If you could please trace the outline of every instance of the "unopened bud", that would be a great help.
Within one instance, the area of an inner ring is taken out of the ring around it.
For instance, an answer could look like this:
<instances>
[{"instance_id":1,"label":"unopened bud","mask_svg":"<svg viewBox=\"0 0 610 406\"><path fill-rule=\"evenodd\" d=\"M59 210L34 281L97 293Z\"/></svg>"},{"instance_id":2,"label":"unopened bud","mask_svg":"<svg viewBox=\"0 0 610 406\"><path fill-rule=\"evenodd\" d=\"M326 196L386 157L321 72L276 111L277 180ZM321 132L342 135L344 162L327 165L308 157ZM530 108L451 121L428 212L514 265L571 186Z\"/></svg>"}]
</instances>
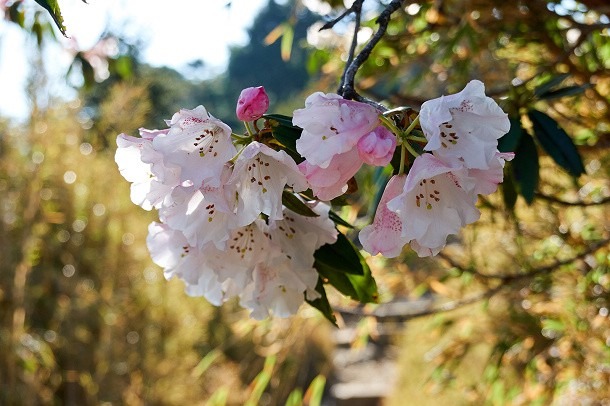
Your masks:
<instances>
[{"instance_id":1,"label":"unopened bud","mask_svg":"<svg viewBox=\"0 0 610 406\"><path fill-rule=\"evenodd\" d=\"M242 121L252 121L261 117L267 110L269 106L269 99L263 86L251 87L242 90L237 103L236 112L237 117Z\"/></svg>"}]
</instances>

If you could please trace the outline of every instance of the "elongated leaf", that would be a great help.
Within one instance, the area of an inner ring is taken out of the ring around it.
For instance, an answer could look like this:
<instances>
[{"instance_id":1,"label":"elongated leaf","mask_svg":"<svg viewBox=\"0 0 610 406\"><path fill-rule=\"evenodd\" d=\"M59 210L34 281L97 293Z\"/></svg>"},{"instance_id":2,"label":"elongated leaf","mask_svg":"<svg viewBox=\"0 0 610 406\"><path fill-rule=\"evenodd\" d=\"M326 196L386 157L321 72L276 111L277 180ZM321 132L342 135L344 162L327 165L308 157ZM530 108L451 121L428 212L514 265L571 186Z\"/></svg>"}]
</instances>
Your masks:
<instances>
[{"instance_id":1,"label":"elongated leaf","mask_svg":"<svg viewBox=\"0 0 610 406\"><path fill-rule=\"evenodd\" d=\"M512 163L508 162L506 170L506 175L503 180L501 188L503 197L504 204L506 209L512 212L516 203L518 196L514 180L512 173Z\"/></svg>"},{"instance_id":2,"label":"elongated leaf","mask_svg":"<svg viewBox=\"0 0 610 406\"><path fill-rule=\"evenodd\" d=\"M285 28L283 34L281 42L281 57L284 62L290 61L292 48L294 37L294 27L290 24L287 23Z\"/></svg>"},{"instance_id":3,"label":"elongated leaf","mask_svg":"<svg viewBox=\"0 0 610 406\"><path fill-rule=\"evenodd\" d=\"M536 110L529 110L528 115L533 124L535 135L541 145L557 164L568 171L572 176L577 177L585 173L585 169L579 153L575 145L572 140L564 130L560 127L558 123L546 114Z\"/></svg>"},{"instance_id":4,"label":"elongated leaf","mask_svg":"<svg viewBox=\"0 0 610 406\"><path fill-rule=\"evenodd\" d=\"M360 260L358 251L348 239L341 233L339 233L337 240L334 244L327 244L319 248L314 254L316 262L324 265L328 268L334 269L338 272L359 275L363 275L363 271Z\"/></svg>"},{"instance_id":5,"label":"elongated leaf","mask_svg":"<svg viewBox=\"0 0 610 406\"><path fill-rule=\"evenodd\" d=\"M57 26L63 35L67 37L66 32L66 28L64 25L64 21L57 0L35 0L36 2L48 11Z\"/></svg>"},{"instance_id":6,"label":"elongated leaf","mask_svg":"<svg viewBox=\"0 0 610 406\"><path fill-rule=\"evenodd\" d=\"M579 85L569 86L555 90L547 92L539 96L539 99L544 100L554 99L559 98L578 95L583 93L587 89L592 86L589 84L585 84L583 85Z\"/></svg>"},{"instance_id":7,"label":"elongated leaf","mask_svg":"<svg viewBox=\"0 0 610 406\"><path fill-rule=\"evenodd\" d=\"M570 74L560 74L552 77L547 81L537 87L534 91L535 97L540 97L551 90L554 87L558 85L570 76Z\"/></svg>"},{"instance_id":8,"label":"elongated leaf","mask_svg":"<svg viewBox=\"0 0 610 406\"><path fill-rule=\"evenodd\" d=\"M303 399L304 403L310 406L320 406L322 400L325 384L326 386L326 378L322 375L318 375L311 383L309 387L306 391Z\"/></svg>"},{"instance_id":9,"label":"elongated leaf","mask_svg":"<svg viewBox=\"0 0 610 406\"><path fill-rule=\"evenodd\" d=\"M521 138L511 165L516 182L520 193L529 205L533 202L535 192L538 186L539 174L539 158L535 143L529 134L524 134Z\"/></svg>"},{"instance_id":10,"label":"elongated leaf","mask_svg":"<svg viewBox=\"0 0 610 406\"><path fill-rule=\"evenodd\" d=\"M276 114L271 114L262 116L267 119L271 128L273 137L283 145L295 153L298 154L296 147L296 140L300 138L302 129L292 124L292 117Z\"/></svg>"},{"instance_id":11,"label":"elongated leaf","mask_svg":"<svg viewBox=\"0 0 610 406\"><path fill-rule=\"evenodd\" d=\"M517 118L510 118L510 122L511 126L509 132L503 136L498 140L498 150L501 152L514 152L516 149L523 133L520 118L516 117Z\"/></svg>"},{"instance_id":12,"label":"elongated leaf","mask_svg":"<svg viewBox=\"0 0 610 406\"><path fill-rule=\"evenodd\" d=\"M330 304L327 297L322 278L319 276L315 290L320 293L321 297L314 300L306 300L307 303L321 312L324 316L327 319L334 325L338 328L337 322Z\"/></svg>"},{"instance_id":13,"label":"elongated leaf","mask_svg":"<svg viewBox=\"0 0 610 406\"><path fill-rule=\"evenodd\" d=\"M316 213L308 206L296 196L292 193L284 190L282 194L282 204L292 211L300 215L308 217L317 217L320 216Z\"/></svg>"},{"instance_id":14,"label":"elongated leaf","mask_svg":"<svg viewBox=\"0 0 610 406\"><path fill-rule=\"evenodd\" d=\"M356 255L359 261L359 269L362 274L346 273L346 268L339 258L331 262L326 257L322 260L318 260L318 252L316 252L316 259L314 266L325 280L343 294L363 303L372 302L376 302L378 298L377 288L376 283L367 264L355 247L346 239Z\"/></svg>"},{"instance_id":15,"label":"elongated leaf","mask_svg":"<svg viewBox=\"0 0 610 406\"><path fill-rule=\"evenodd\" d=\"M349 228L353 229L355 227L343 219L337 214L334 211L330 210L329 213L329 217L335 224L343 226Z\"/></svg>"}]
</instances>

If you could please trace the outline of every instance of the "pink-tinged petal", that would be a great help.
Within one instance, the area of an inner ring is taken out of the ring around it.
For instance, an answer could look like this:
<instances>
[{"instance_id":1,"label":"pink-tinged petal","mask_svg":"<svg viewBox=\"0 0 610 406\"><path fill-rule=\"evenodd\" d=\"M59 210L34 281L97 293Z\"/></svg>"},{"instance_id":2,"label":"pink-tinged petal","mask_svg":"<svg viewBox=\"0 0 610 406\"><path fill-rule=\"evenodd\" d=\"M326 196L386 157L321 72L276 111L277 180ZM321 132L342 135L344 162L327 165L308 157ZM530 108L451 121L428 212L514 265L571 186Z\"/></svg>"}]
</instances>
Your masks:
<instances>
[{"instance_id":1,"label":"pink-tinged petal","mask_svg":"<svg viewBox=\"0 0 610 406\"><path fill-rule=\"evenodd\" d=\"M263 86L251 87L242 90L238 99L236 110L236 114L239 120L244 121L253 121L259 119L267 110L269 106L269 99Z\"/></svg>"},{"instance_id":2,"label":"pink-tinged petal","mask_svg":"<svg viewBox=\"0 0 610 406\"><path fill-rule=\"evenodd\" d=\"M386 128L382 126L379 126L371 132L362 137L358 142L357 146L361 159L367 164L375 166L385 166L389 164L392 158L397 145L396 136Z\"/></svg>"},{"instance_id":3,"label":"pink-tinged petal","mask_svg":"<svg viewBox=\"0 0 610 406\"><path fill-rule=\"evenodd\" d=\"M468 176L474 179L475 183L473 193L477 194L486 195L493 193L497 190L498 184L503 181L505 161L511 161L514 157L514 153L501 153L497 152L494 158L490 163L488 169L470 169L468 172Z\"/></svg>"},{"instance_id":4,"label":"pink-tinged petal","mask_svg":"<svg viewBox=\"0 0 610 406\"><path fill-rule=\"evenodd\" d=\"M315 196L324 201L329 201L345 193L348 188L347 183L358 171L363 163L358 153L357 147L347 152L334 156L329 165L325 168L313 165L306 161L299 164L299 168L306 177Z\"/></svg>"},{"instance_id":5,"label":"pink-tinged petal","mask_svg":"<svg viewBox=\"0 0 610 406\"><path fill-rule=\"evenodd\" d=\"M479 219L480 213L475 206L476 197L469 183L466 189L464 183L468 180L465 168L451 166L431 154L423 154L415 159L414 163L410 170L402 193L388 202L387 207L398 214L403 223L402 237L416 241L422 249L428 248L434 250L445 245L447 235L459 233L460 228Z\"/></svg>"},{"instance_id":6,"label":"pink-tinged petal","mask_svg":"<svg viewBox=\"0 0 610 406\"><path fill-rule=\"evenodd\" d=\"M251 142L241 153L235 163L232 175L227 183L235 186L239 200L237 211L239 225L246 225L257 219L262 212L272 220L282 220L282 193L286 185L290 186L295 191L299 192L307 189L309 185L292 158L285 151L276 151L258 142Z\"/></svg>"},{"instance_id":7,"label":"pink-tinged petal","mask_svg":"<svg viewBox=\"0 0 610 406\"><path fill-rule=\"evenodd\" d=\"M225 163L231 159L237 152L231 140L231 129L223 122L209 115L202 105L193 110L184 109L174 115L169 123L171 127L166 134L159 134L152 140L154 149L162 153L165 162L179 166L181 170L181 182L189 182L198 187L204 182L213 186L219 186L221 182L221 176Z\"/></svg>"},{"instance_id":8,"label":"pink-tinged petal","mask_svg":"<svg viewBox=\"0 0 610 406\"><path fill-rule=\"evenodd\" d=\"M447 162L463 162L467 168L480 169L487 169L494 158L497 147L498 139L508 132L510 125L508 117L492 98L486 97L483 83L474 79L459 93L442 97L425 102L422 106L420 113L420 122L424 133L428 141L425 150L433 152Z\"/></svg>"},{"instance_id":9,"label":"pink-tinged petal","mask_svg":"<svg viewBox=\"0 0 610 406\"><path fill-rule=\"evenodd\" d=\"M141 138L150 140L154 139L157 135L163 134L167 134L169 131L169 129L160 130L154 129L156 130L151 130L143 128L139 128L139 133Z\"/></svg>"},{"instance_id":10,"label":"pink-tinged petal","mask_svg":"<svg viewBox=\"0 0 610 406\"><path fill-rule=\"evenodd\" d=\"M380 253L385 256L390 258L397 257L409 240L402 236L403 226L401 218L394 212L388 209L387 204L388 202L402 193L406 180L406 174L393 176L387 184L377 209L373 223L363 228L359 234L359 238L365 251L373 255Z\"/></svg>"},{"instance_id":11,"label":"pink-tinged petal","mask_svg":"<svg viewBox=\"0 0 610 406\"><path fill-rule=\"evenodd\" d=\"M302 135L296 142L297 151L312 165L325 168L329 166L333 156L351 151L363 136L369 133L380 124L377 111L371 106L364 103L343 99L335 94L325 94L318 92L308 97L306 101L306 108L294 111L293 123L303 129Z\"/></svg>"}]
</instances>

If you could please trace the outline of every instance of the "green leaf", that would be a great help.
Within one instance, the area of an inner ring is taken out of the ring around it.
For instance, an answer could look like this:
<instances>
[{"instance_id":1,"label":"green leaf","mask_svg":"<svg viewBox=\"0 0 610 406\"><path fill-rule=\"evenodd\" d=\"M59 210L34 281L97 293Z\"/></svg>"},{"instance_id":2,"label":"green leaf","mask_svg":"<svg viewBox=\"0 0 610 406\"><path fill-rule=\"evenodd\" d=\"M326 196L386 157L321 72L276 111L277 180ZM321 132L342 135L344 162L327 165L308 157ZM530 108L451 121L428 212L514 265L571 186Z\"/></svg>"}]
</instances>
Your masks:
<instances>
[{"instance_id":1,"label":"green leaf","mask_svg":"<svg viewBox=\"0 0 610 406\"><path fill-rule=\"evenodd\" d=\"M298 154L296 147L296 140L300 138L302 129L292 124L292 118L288 116L277 114L271 114L262 116L267 119L271 128L273 137L288 149Z\"/></svg>"},{"instance_id":2,"label":"green leaf","mask_svg":"<svg viewBox=\"0 0 610 406\"><path fill-rule=\"evenodd\" d=\"M327 244L319 248L315 253L316 262L324 265L329 268L334 269L338 272L352 274L363 275L363 271L360 260L359 254L357 250L349 240L342 233L338 233L337 241L333 244Z\"/></svg>"},{"instance_id":3,"label":"green leaf","mask_svg":"<svg viewBox=\"0 0 610 406\"><path fill-rule=\"evenodd\" d=\"M537 189L539 177L539 159L537 149L532 137L528 134L524 134L521 138L511 165L516 182L520 193L529 205L533 202L535 191Z\"/></svg>"},{"instance_id":4,"label":"green leaf","mask_svg":"<svg viewBox=\"0 0 610 406\"><path fill-rule=\"evenodd\" d=\"M568 171L572 176L577 177L585 173L585 169L579 153L575 145L572 140L564 130L560 127L558 123L546 114L536 110L529 110L528 115L533 124L535 134L541 145L557 164Z\"/></svg>"},{"instance_id":5,"label":"green leaf","mask_svg":"<svg viewBox=\"0 0 610 406\"><path fill-rule=\"evenodd\" d=\"M353 229L355 227L343 219L337 214L334 211L330 210L329 213L329 217L335 224L343 226L349 228Z\"/></svg>"},{"instance_id":6,"label":"green leaf","mask_svg":"<svg viewBox=\"0 0 610 406\"><path fill-rule=\"evenodd\" d=\"M534 94L536 97L540 97L551 90L554 87L558 85L570 76L570 74L561 74L556 76L552 77L547 81L540 85L534 90Z\"/></svg>"},{"instance_id":7,"label":"green leaf","mask_svg":"<svg viewBox=\"0 0 610 406\"><path fill-rule=\"evenodd\" d=\"M512 212L514 209L518 196L514 179L511 175L512 171L512 163L507 163L507 170L506 168L507 175L505 177L501 187L505 208Z\"/></svg>"},{"instance_id":8,"label":"green leaf","mask_svg":"<svg viewBox=\"0 0 610 406\"><path fill-rule=\"evenodd\" d=\"M282 194L282 204L292 211L300 215L308 217L317 217L320 216L316 213L308 206L296 196L292 193L288 191L284 190Z\"/></svg>"},{"instance_id":9,"label":"green leaf","mask_svg":"<svg viewBox=\"0 0 610 406\"><path fill-rule=\"evenodd\" d=\"M354 274L352 268L347 267L343 262L345 258L338 258L329 262L328 248L323 248L333 246L325 246L318 250L315 255L316 260L314 266L325 280L343 294L363 303L372 302L376 302L378 298L377 288L376 283L367 264L355 247L344 236L340 239L345 239L359 261L358 274ZM318 254L321 250L324 255ZM352 273L345 273L350 270Z\"/></svg>"},{"instance_id":10,"label":"green leaf","mask_svg":"<svg viewBox=\"0 0 610 406\"><path fill-rule=\"evenodd\" d=\"M521 125L520 118L510 118L510 122L511 126L509 132L503 136L498 140L498 150L501 152L514 152L516 149L523 133L523 130Z\"/></svg>"},{"instance_id":11,"label":"green leaf","mask_svg":"<svg viewBox=\"0 0 610 406\"><path fill-rule=\"evenodd\" d=\"M290 61L291 55L292 47L294 39L294 27L290 24L286 22L283 32L281 43L281 57L284 62Z\"/></svg>"},{"instance_id":12,"label":"green leaf","mask_svg":"<svg viewBox=\"0 0 610 406\"><path fill-rule=\"evenodd\" d=\"M63 24L64 22L57 0L35 0L36 2L48 11L57 26L63 35L67 37L66 32L66 28Z\"/></svg>"},{"instance_id":13,"label":"green leaf","mask_svg":"<svg viewBox=\"0 0 610 406\"><path fill-rule=\"evenodd\" d=\"M554 99L559 98L578 95L583 93L587 89L591 87L591 85L587 83L588 84L570 86L547 92L539 96L539 99L544 100Z\"/></svg>"},{"instance_id":14,"label":"green leaf","mask_svg":"<svg viewBox=\"0 0 610 406\"><path fill-rule=\"evenodd\" d=\"M8 19L18 25L22 28L24 27L25 19L25 14L22 6L22 2L14 2L8 9Z\"/></svg>"},{"instance_id":15,"label":"green leaf","mask_svg":"<svg viewBox=\"0 0 610 406\"><path fill-rule=\"evenodd\" d=\"M315 290L322 296L314 300L306 300L307 303L321 312L327 320L328 319L336 327L338 327L336 319L334 313L330 304L327 297L322 278L319 276Z\"/></svg>"},{"instance_id":16,"label":"green leaf","mask_svg":"<svg viewBox=\"0 0 610 406\"><path fill-rule=\"evenodd\" d=\"M324 392L324 388L326 384L326 378L322 375L318 375L311 383L305 393L304 400L309 406L320 406Z\"/></svg>"}]
</instances>

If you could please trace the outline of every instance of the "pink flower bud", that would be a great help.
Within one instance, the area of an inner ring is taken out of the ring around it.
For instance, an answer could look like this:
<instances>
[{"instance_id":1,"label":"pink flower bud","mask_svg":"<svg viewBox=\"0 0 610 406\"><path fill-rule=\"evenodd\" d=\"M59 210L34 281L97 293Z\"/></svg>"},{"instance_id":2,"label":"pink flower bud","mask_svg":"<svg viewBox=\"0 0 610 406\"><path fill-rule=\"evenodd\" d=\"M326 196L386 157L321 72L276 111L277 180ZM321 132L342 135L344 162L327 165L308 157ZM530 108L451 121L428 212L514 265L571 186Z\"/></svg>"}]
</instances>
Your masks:
<instances>
[{"instance_id":1,"label":"pink flower bud","mask_svg":"<svg viewBox=\"0 0 610 406\"><path fill-rule=\"evenodd\" d=\"M269 106L269 99L263 86L253 87L243 89L241 92L237 103L236 114L240 121L252 121L261 117L267 110Z\"/></svg>"},{"instance_id":2,"label":"pink flower bud","mask_svg":"<svg viewBox=\"0 0 610 406\"><path fill-rule=\"evenodd\" d=\"M397 144L395 135L383 126L378 126L371 132L361 138L357 144L360 157L363 161L370 165L379 166L386 166L391 160Z\"/></svg>"}]
</instances>

